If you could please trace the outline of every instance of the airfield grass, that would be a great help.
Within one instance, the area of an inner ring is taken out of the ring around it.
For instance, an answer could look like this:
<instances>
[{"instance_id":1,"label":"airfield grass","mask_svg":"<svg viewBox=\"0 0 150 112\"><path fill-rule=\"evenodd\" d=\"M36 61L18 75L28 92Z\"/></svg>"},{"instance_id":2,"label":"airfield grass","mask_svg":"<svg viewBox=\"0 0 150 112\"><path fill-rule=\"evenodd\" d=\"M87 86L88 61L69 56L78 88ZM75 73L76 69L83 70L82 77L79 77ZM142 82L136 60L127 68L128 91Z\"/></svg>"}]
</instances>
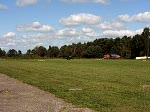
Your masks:
<instances>
[{"instance_id":1,"label":"airfield grass","mask_svg":"<svg viewBox=\"0 0 150 112\"><path fill-rule=\"evenodd\" d=\"M41 89L52 93L68 102L73 104L79 107L87 107L100 112L150 112L150 87L144 88L143 85L150 85L150 61L132 60L111 60L79 59L70 60L56 59L50 59L45 61L31 60L0 60L0 73L6 74L11 77L15 78L23 82L36 86ZM69 90L74 89L76 90Z\"/></svg>"}]
</instances>

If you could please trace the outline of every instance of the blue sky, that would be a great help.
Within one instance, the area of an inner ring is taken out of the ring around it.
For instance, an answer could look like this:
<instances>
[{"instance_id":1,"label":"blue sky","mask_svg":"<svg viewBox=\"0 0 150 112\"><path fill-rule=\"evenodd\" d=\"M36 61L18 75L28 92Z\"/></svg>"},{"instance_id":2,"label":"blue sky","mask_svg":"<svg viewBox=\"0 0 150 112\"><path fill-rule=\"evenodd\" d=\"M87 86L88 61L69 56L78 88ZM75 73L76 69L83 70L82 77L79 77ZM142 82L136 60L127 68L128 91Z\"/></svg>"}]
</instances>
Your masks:
<instances>
[{"instance_id":1,"label":"blue sky","mask_svg":"<svg viewBox=\"0 0 150 112\"><path fill-rule=\"evenodd\" d=\"M148 0L88 0L0 0L0 48L7 51L10 49L23 50L21 51L25 53L28 49L32 49L37 46L43 46L47 48L49 45L53 46L57 46L61 47L62 45L66 45L74 43L92 41L98 38L109 38L122 37L125 35L129 36L133 36L136 34L141 34L142 30L146 27L150 27L150 6L149 8L150 1Z\"/></svg>"}]
</instances>

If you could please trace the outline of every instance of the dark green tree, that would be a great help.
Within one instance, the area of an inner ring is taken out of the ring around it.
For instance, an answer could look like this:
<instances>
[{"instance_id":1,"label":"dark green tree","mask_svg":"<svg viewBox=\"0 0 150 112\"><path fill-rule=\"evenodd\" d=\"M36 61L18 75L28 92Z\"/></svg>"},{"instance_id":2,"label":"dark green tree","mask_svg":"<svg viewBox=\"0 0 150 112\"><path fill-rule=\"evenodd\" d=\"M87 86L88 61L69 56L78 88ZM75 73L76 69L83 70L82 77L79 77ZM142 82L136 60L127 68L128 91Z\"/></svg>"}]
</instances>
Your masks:
<instances>
[{"instance_id":1,"label":"dark green tree","mask_svg":"<svg viewBox=\"0 0 150 112\"><path fill-rule=\"evenodd\" d=\"M41 46L39 46L35 47L32 51L33 57L37 57L35 58L41 57L45 57L47 54L47 49L45 47Z\"/></svg>"},{"instance_id":2,"label":"dark green tree","mask_svg":"<svg viewBox=\"0 0 150 112\"><path fill-rule=\"evenodd\" d=\"M115 39L113 39L113 45L111 49L111 53L121 55L122 46L121 41L122 40L118 37Z\"/></svg>"},{"instance_id":3,"label":"dark green tree","mask_svg":"<svg viewBox=\"0 0 150 112\"><path fill-rule=\"evenodd\" d=\"M56 46L51 46L53 47L49 47L48 52L48 56L52 58L54 58L58 57L60 51L58 47Z\"/></svg>"},{"instance_id":4,"label":"dark green tree","mask_svg":"<svg viewBox=\"0 0 150 112\"><path fill-rule=\"evenodd\" d=\"M20 59L22 56L23 55L21 50L18 50L18 51L17 55Z\"/></svg>"},{"instance_id":5,"label":"dark green tree","mask_svg":"<svg viewBox=\"0 0 150 112\"><path fill-rule=\"evenodd\" d=\"M131 37L124 36L121 40L121 57L126 58L131 58Z\"/></svg>"},{"instance_id":6,"label":"dark green tree","mask_svg":"<svg viewBox=\"0 0 150 112\"><path fill-rule=\"evenodd\" d=\"M10 57L16 58L17 56L17 51L15 49L11 49L7 52L7 56Z\"/></svg>"},{"instance_id":7,"label":"dark green tree","mask_svg":"<svg viewBox=\"0 0 150 112\"><path fill-rule=\"evenodd\" d=\"M145 45L144 48L145 46L145 51L144 51L147 57L148 56L150 55L150 50L149 52L150 48L150 29L146 27L146 29L145 27L142 33L142 34L144 41Z\"/></svg>"},{"instance_id":8,"label":"dark green tree","mask_svg":"<svg viewBox=\"0 0 150 112\"><path fill-rule=\"evenodd\" d=\"M72 56L73 54L73 50L72 45L67 45L69 46L65 45L60 48L60 52L59 56L62 57Z\"/></svg>"},{"instance_id":9,"label":"dark green tree","mask_svg":"<svg viewBox=\"0 0 150 112\"><path fill-rule=\"evenodd\" d=\"M26 58L32 58L32 50L30 49L28 49L25 55Z\"/></svg>"},{"instance_id":10,"label":"dark green tree","mask_svg":"<svg viewBox=\"0 0 150 112\"><path fill-rule=\"evenodd\" d=\"M91 45L93 46L89 46L86 50L86 57L89 58L98 58L102 57L101 54L101 50L102 50L100 46L96 45L96 46Z\"/></svg>"},{"instance_id":11,"label":"dark green tree","mask_svg":"<svg viewBox=\"0 0 150 112\"><path fill-rule=\"evenodd\" d=\"M0 48L0 58L2 58L3 56L3 59L6 55L6 52Z\"/></svg>"}]
</instances>

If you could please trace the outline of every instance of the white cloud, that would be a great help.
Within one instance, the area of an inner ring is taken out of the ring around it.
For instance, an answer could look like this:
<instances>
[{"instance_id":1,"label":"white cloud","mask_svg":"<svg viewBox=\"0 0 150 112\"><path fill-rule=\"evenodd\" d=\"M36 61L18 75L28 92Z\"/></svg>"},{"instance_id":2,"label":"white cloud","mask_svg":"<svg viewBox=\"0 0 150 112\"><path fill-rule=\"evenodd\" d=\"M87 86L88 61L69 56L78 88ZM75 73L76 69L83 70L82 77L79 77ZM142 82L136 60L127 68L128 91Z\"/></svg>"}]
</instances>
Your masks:
<instances>
[{"instance_id":1,"label":"white cloud","mask_svg":"<svg viewBox=\"0 0 150 112\"><path fill-rule=\"evenodd\" d=\"M6 34L0 35L1 38L8 38L15 37L17 35L13 32L9 32Z\"/></svg>"},{"instance_id":2,"label":"white cloud","mask_svg":"<svg viewBox=\"0 0 150 112\"><path fill-rule=\"evenodd\" d=\"M39 22L33 22L32 26L35 28L40 28L41 27L41 23Z\"/></svg>"},{"instance_id":3,"label":"white cloud","mask_svg":"<svg viewBox=\"0 0 150 112\"><path fill-rule=\"evenodd\" d=\"M107 22L103 23L96 25L95 26L96 29L104 30L108 30L119 29L120 30L121 29L125 30L123 29L127 29L127 27L121 23L119 22Z\"/></svg>"},{"instance_id":4,"label":"white cloud","mask_svg":"<svg viewBox=\"0 0 150 112\"><path fill-rule=\"evenodd\" d=\"M61 0L62 2L71 3L85 3L89 1L87 0Z\"/></svg>"},{"instance_id":5,"label":"white cloud","mask_svg":"<svg viewBox=\"0 0 150 112\"><path fill-rule=\"evenodd\" d=\"M101 35L95 32L94 31L93 29L89 28L82 28L81 34L83 35L81 36L88 37L97 37Z\"/></svg>"},{"instance_id":6,"label":"white cloud","mask_svg":"<svg viewBox=\"0 0 150 112\"><path fill-rule=\"evenodd\" d=\"M72 43L76 43L80 42L83 43L93 41L95 38L86 37L82 36L84 37L71 38L70 41L70 45Z\"/></svg>"},{"instance_id":7,"label":"white cloud","mask_svg":"<svg viewBox=\"0 0 150 112\"><path fill-rule=\"evenodd\" d=\"M82 14L75 14L70 16L70 17L66 18L62 18L60 21L64 26L73 26L88 25L93 25L101 22L102 21L102 17L98 16L97 16L90 14L80 13Z\"/></svg>"},{"instance_id":8,"label":"white cloud","mask_svg":"<svg viewBox=\"0 0 150 112\"><path fill-rule=\"evenodd\" d=\"M121 15L119 16L119 20L125 22L150 22L150 12L143 12L145 13L141 13L131 16L127 15L129 14L125 15Z\"/></svg>"},{"instance_id":9,"label":"white cloud","mask_svg":"<svg viewBox=\"0 0 150 112\"><path fill-rule=\"evenodd\" d=\"M143 30L142 29L140 30L133 31L129 30L118 30L120 31L116 30L110 30L104 31L102 36L107 37L122 37L126 35L127 36L133 36L137 34L141 34Z\"/></svg>"},{"instance_id":10,"label":"white cloud","mask_svg":"<svg viewBox=\"0 0 150 112\"><path fill-rule=\"evenodd\" d=\"M0 4L0 10L7 10L8 8L6 5Z\"/></svg>"},{"instance_id":11,"label":"white cloud","mask_svg":"<svg viewBox=\"0 0 150 112\"><path fill-rule=\"evenodd\" d=\"M93 29L89 28L82 28L82 32L85 33L89 33L93 31Z\"/></svg>"},{"instance_id":12,"label":"white cloud","mask_svg":"<svg viewBox=\"0 0 150 112\"><path fill-rule=\"evenodd\" d=\"M99 3L105 5L109 5L111 3L110 0L61 0L62 2L71 3Z\"/></svg>"},{"instance_id":13,"label":"white cloud","mask_svg":"<svg viewBox=\"0 0 150 112\"><path fill-rule=\"evenodd\" d=\"M13 46L17 45L13 42L9 43L7 43L6 46Z\"/></svg>"},{"instance_id":14,"label":"white cloud","mask_svg":"<svg viewBox=\"0 0 150 112\"><path fill-rule=\"evenodd\" d=\"M112 3L108 0L91 0L95 3L100 3L106 5L108 5Z\"/></svg>"},{"instance_id":15,"label":"white cloud","mask_svg":"<svg viewBox=\"0 0 150 112\"><path fill-rule=\"evenodd\" d=\"M135 0L119 0L122 2L133 2L137 0Z\"/></svg>"},{"instance_id":16,"label":"white cloud","mask_svg":"<svg viewBox=\"0 0 150 112\"><path fill-rule=\"evenodd\" d=\"M68 44L82 42L94 41L93 40L100 37L100 34L99 34L95 32L94 31L93 29L89 28L82 28L82 30L81 31L75 30L77 29L65 28L67 29L59 30L56 36L56 38L61 38L65 39ZM64 44L66 44L65 42Z\"/></svg>"},{"instance_id":17,"label":"white cloud","mask_svg":"<svg viewBox=\"0 0 150 112\"><path fill-rule=\"evenodd\" d=\"M93 31L94 32L85 33L84 36L89 37L99 37L101 35L97 33Z\"/></svg>"},{"instance_id":18,"label":"white cloud","mask_svg":"<svg viewBox=\"0 0 150 112\"><path fill-rule=\"evenodd\" d=\"M66 37L75 36L79 36L80 34L77 30L69 28L65 28L67 29L59 30L56 34L57 36Z\"/></svg>"},{"instance_id":19,"label":"white cloud","mask_svg":"<svg viewBox=\"0 0 150 112\"><path fill-rule=\"evenodd\" d=\"M16 6L21 7L33 5L37 4L38 0L16 0Z\"/></svg>"},{"instance_id":20,"label":"white cloud","mask_svg":"<svg viewBox=\"0 0 150 112\"><path fill-rule=\"evenodd\" d=\"M46 43L49 43L49 37L44 33L45 34L41 33L43 34L37 33L35 34L34 34L26 35L28 34L24 35L17 35L15 39L14 38L14 43L12 40L11 42L7 40L6 44L7 43L10 45L16 45L12 47L16 48L15 49L19 50L19 49L25 53L27 50L28 49L32 49L37 46L41 45L45 46Z\"/></svg>"},{"instance_id":21,"label":"white cloud","mask_svg":"<svg viewBox=\"0 0 150 112\"><path fill-rule=\"evenodd\" d=\"M14 47L16 45L15 40L16 39L12 37L16 37L16 34L13 32L7 32L9 33L0 35L0 48L2 48L6 49L10 47L11 45L11 49L13 45Z\"/></svg>"},{"instance_id":22,"label":"white cloud","mask_svg":"<svg viewBox=\"0 0 150 112\"><path fill-rule=\"evenodd\" d=\"M76 29L69 28L65 28L67 29L60 30L57 32L56 33L57 38L66 38L70 37L68 38L73 37L97 37L100 35L92 30L94 29L87 28L83 28L81 31L77 31Z\"/></svg>"},{"instance_id":23,"label":"white cloud","mask_svg":"<svg viewBox=\"0 0 150 112\"><path fill-rule=\"evenodd\" d=\"M52 27L47 25L43 25L39 22L35 22L29 25L22 25L17 27L17 31L22 32L48 32L56 30Z\"/></svg>"}]
</instances>

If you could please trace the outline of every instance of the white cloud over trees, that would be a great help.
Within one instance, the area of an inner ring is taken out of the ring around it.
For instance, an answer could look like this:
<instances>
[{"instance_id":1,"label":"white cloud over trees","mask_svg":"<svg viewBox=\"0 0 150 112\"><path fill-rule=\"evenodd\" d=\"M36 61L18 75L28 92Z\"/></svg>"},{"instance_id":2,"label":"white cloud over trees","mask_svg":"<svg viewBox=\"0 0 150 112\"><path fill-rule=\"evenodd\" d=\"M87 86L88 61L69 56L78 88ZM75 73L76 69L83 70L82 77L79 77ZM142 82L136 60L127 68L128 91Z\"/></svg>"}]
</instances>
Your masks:
<instances>
[{"instance_id":1,"label":"white cloud over trees","mask_svg":"<svg viewBox=\"0 0 150 112\"><path fill-rule=\"evenodd\" d=\"M123 29L127 29L127 28L123 23L115 21L116 22L106 22L96 25L95 26L96 29L105 30L116 30L119 29L117 30Z\"/></svg>"},{"instance_id":2,"label":"white cloud over trees","mask_svg":"<svg viewBox=\"0 0 150 112\"><path fill-rule=\"evenodd\" d=\"M127 36L133 36L137 34L141 34L143 30L143 29L134 31L128 30L107 30L103 32L102 36L107 37L113 38L118 37L122 37L126 35Z\"/></svg>"}]
</instances>

